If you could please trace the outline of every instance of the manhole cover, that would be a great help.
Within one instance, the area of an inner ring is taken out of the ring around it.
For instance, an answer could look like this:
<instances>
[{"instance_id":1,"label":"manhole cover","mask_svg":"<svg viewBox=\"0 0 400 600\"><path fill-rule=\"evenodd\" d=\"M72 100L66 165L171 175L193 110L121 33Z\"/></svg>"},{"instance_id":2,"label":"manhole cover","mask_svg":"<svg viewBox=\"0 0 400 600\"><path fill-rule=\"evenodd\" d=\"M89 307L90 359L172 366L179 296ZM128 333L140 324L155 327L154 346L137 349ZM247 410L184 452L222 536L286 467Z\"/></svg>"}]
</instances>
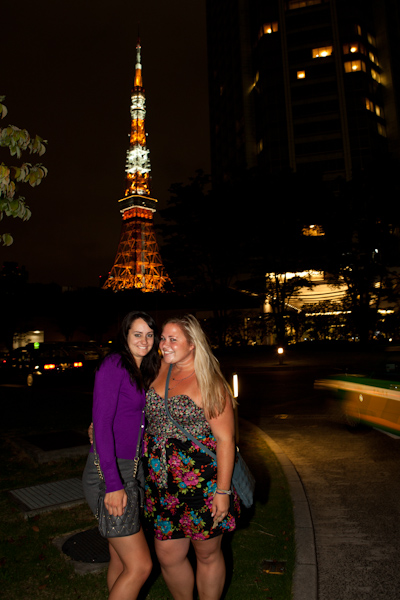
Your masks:
<instances>
[{"instance_id":1,"label":"manhole cover","mask_svg":"<svg viewBox=\"0 0 400 600\"><path fill-rule=\"evenodd\" d=\"M67 539L62 546L62 551L73 560L88 563L102 563L109 562L110 558L108 546L108 541L99 534L98 527L93 528L76 534Z\"/></svg>"}]
</instances>

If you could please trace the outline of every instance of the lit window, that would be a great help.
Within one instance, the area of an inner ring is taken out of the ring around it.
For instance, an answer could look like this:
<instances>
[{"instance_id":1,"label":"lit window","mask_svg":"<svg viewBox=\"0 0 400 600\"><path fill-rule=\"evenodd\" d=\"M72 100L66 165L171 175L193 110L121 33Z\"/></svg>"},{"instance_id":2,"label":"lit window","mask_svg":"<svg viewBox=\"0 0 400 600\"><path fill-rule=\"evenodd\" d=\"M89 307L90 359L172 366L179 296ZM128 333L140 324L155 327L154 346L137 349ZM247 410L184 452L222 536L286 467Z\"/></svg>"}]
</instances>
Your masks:
<instances>
[{"instance_id":1,"label":"lit window","mask_svg":"<svg viewBox=\"0 0 400 600\"><path fill-rule=\"evenodd\" d=\"M250 86L249 91L250 92L256 87L259 80L259 72L257 71L254 78L253 84Z\"/></svg>"},{"instance_id":2,"label":"lit window","mask_svg":"<svg viewBox=\"0 0 400 600\"><path fill-rule=\"evenodd\" d=\"M376 46L376 42L374 37L370 34L367 34L367 38L369 43L373 46Z\"/></svg>"},{"instance_id":3,"label":"lit window","mask_svg":"<svg viewBox=\"0 0 400 600\"><path fill-rule=\"evenodd\" d=\"M381 136L386 137L386 128L380 123L378 123L377 126L378 132Z\"/></svg>"},{"instance_id":4,"label":"lit window","mask_svg":"<svg viewBox=\"0 0 400 600\"><path fill-rule=\"evenodd\" d=\"M362 30L360 25L356 24L355 27L355 28L357 35L361 36L362 34Z\"/></svg>"},{"instance_id":5,"label":"lit window","mask_svg":"<svg viewBox=\"0 0 400 600\"><path fill-rule=\"evenodd\" d=\"M288 5L289 10L295 9L302 8L313 5L321 4L322 0L289 0Z\"/></svg>"},{"instance_id":6,"label":"lit window","mask_svg":"<svg viewBox=\"0 0 400 600\"><path fill-rule=\"evenodd\" d=\"M315 58L319 58L326 57L331 55L333 51L333 47L331 46L324 46L326 47L316 48L312 50L312 57Z\"/></svg>"},{"instance_id":7,"label":"lit window","mask_svg":"<svg viewBox=\"0 0 400 600\"><path fill-rule=\"evenodd\" d=\"M303 235L309 237L323 236L326 234L325 233L322 226L317 224L318 225L310 225L303 227L302 232Z\"/></svg>"},{"instance_id":8,"label":"lit window","mask_svg":"<svg viewBox=\"0 0 400 600\"><path fill-rule=\"evenodd\" d=\"M365 100L365 105L367 109L367 110L374 111L374 103L367 98Z\"/></svg>"},{"instance_id":9,"label":"lit window","mask_svg":"<svg viewBox=\"0 0 400 600\"><path fill-rule=\"evenodd\" d=\"M380 83L381 80L380 75L378 72L372 69L371 70L371 75L373 79L379 83Z\"/></svg>"},{"instance_id":10,"label":"lit window","mask_svg":"<svg viewBox=\"0 0 400 600\"><path fill-rule=\"evenodd\" d=\"M357 42L349 44L344 44L343 47L343 52L344 54L348 54L361 53L366 54L366 52L365 47L361 44Z\"/></svg>"},{"instance_id":11,"label":"lit window","mask_svg":"<svg viewBox=\"0 0 400 600\"><path fill-rule=\"evenodd\" d=\"M263 140L260 140L257 144L257 152L258 154L262 152L263 148Z\"/></svg>"},{"instance_id":12,"label":"lit window","mask_svg":"<svg viewBox=\"0 0 400 600\"><path fill-rule=\"evenodd\" d=\"M277 32L278 32L278 22L271 22L269 23L265 23L261 28L259 36L260 38L264 35L267 34L271 34Z\"/></svg>"},{"instance_id":13,"label":"lit window","mask_svg":"<svg viewBox=\"0 0 400 600\"><path fill-rule=\"evenodd\" d=\"M377 116L381 116L382 114L381 106L380 108L377 104L375 107L375 112Z\"/></svg>"},{"instance_id":14,"label":"lit window","mask_svg":"<svg viewBox=\"0 0 400 600\"><path fill-rule=\"evenodd\" d=\"M345 68L345 72L348 73L358 71L366 71L366 67L365 62L360 60L355 60L357 61L346 61L344 64Z\"/></svg>"},{"instance_id":15,"label":"lit window","mask_svg":"<svg viewBox=\"0 0 400 600\"><path fill-rule=\"evenodd\" d=\"M343 50L344 54L355 53L359 51L359 45L358 43L354 43L352 44L346 44L343 46Z\"/></svg>"},{"instance_id":16,"label":"lit window","mask_svg":"<svg viewBox=\"0 0 400 600\"><path fill-rule=\"evenodd\" d=\"M379 63L377 57L371 52L369 52L369 57L370 61L377 65L378 67L379 65Z\"/></svg>"},{"instance_id":17,"label":"lit window","mask_svg":"<svg viewBox=\"0 0 400 600\"><path fill-rule=\"evenodd\" d=\"M305 77L305 71L297 71L297 79L304 79Z\"/></svg>"}]
</instances>

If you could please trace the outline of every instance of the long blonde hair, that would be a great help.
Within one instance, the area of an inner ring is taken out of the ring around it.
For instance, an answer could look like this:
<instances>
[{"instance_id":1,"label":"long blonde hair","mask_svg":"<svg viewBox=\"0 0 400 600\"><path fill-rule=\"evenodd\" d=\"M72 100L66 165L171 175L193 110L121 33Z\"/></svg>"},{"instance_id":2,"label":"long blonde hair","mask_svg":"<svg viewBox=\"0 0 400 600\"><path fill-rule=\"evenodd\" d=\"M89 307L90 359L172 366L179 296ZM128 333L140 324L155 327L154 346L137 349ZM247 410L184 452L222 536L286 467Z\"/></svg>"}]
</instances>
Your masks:
<instances>
[{"instance_id":1,"label":"long blonde hair","mask_svg":"<svg viewBox=\"0 0 400 600\"><path fill-rule=\"evenodd\" d=\"M180 326L189 344L193 344L195 348L194 361L194 365L196 376L202 399L204 411L209 418L214 418L221 414L225 409L227 398L234 408L237 404L234 398L230 387L222 373L217 359L212 352L206 336L197 319L192 315L185 315L183 318L175 317L169 319L163 324L172 323Z\"/></svg>"}]
</instances>

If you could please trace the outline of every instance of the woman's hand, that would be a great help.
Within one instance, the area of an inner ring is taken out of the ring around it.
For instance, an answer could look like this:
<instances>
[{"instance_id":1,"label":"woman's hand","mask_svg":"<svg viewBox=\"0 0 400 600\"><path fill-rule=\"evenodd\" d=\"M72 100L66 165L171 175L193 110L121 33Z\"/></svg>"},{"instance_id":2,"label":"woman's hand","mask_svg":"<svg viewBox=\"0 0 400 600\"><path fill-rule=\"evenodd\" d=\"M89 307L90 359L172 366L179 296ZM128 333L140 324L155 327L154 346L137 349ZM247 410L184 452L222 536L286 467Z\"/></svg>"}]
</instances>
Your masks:
<instances>
[{"instance_id":1,"label":"woman's hand","mask_svg":"<svg viewBox=\"0 0 400 600\"><path fill-rule=\"evenodd\" d=\"M230 505L230 494L222 492L230 490L232 474L234 465L235 451L234 415L231 401L228 398L226 404L224 411L215 418L209 419L210 426L217 443L216 451L217 459L217 487L222 493L215 493L212 504L211 515L214 519L213 527L216 527L221 521L225 519L229 511Z\"/></svg>"},{"instance_id":2,"label":"woman's hand","mask_svg":"<svg viewBox=\"0 0 400 600\"><path fill-rule=\"evenodd\" d=\"M93 422L92 422L89 427L88 430L88 436L91 444L93 444Z\"/></svg>"},{"instance_id":3,"label":"woman's hand","mask_svg":"<svg viewBox=\"0 0 400 600\"><path fill-rule=\"evenodd\" d=\"M230 494L225 494L215 493L213 500L211 512L211 516L214 518L213 527L214 528L222 521L225 519L229 511L230 503Z\"/></svg>"},{"instance_id":4,"label":"woman's hand","mask_svg":"<svg viewBox=\"0 0 400 600\"><path fill-rule=\"evenodd\" d=\"M127 495L124 489L122 489L117 491L108 493L105 494L104 504L106 508L110 515L118 516L122 516L124 512L127 502Z\"/></svg>"}]
</instances>

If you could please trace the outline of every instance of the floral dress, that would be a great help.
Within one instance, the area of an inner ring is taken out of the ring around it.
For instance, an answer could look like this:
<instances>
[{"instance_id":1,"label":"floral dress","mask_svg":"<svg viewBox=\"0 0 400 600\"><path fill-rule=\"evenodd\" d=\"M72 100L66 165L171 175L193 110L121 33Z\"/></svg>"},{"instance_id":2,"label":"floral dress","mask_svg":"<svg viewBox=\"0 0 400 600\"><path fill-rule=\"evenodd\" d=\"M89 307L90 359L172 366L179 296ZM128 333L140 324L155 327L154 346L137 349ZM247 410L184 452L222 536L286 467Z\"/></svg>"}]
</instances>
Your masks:
<instances>
[{"instance_id":1,"label":"floral dress","mask_svg":"<svg viewBox=\"0 0 400 600\"><path fill-rule=\"evenodd\" d=\"M195 540L205 540L219 535L225 531L233 531L236 526L236 519L240 511L240 503L236 492L232 493L230 509L226 518L214 527L211 512L213 497L216 488L217 470L217 461L185 437L182 431L176 428L166 414L164 399L150 387L146 397L146 417L148 422L145 435L144 462L146 477L145 491L146 495L145 510L145 517L153 525L156 538L162 540L188 537ZM187 395L177 395L168 399L168 405L171 416L195 437L214 452L216 451L216 441L202 410Z\"/></svg>"}]
</instances>

